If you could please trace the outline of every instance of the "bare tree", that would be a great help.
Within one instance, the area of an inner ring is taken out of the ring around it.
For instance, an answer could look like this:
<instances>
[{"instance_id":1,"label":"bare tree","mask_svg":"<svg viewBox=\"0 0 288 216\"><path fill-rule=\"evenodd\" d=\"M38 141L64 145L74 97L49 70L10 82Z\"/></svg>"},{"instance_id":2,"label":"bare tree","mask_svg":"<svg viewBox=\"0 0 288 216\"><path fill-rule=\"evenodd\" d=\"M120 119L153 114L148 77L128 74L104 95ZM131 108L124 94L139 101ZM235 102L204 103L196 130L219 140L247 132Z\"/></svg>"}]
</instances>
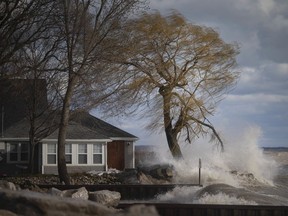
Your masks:
<instances>
[{"instance_id":1,"label":"bare tree","mask_svg":"<svg viewBox=\"0 0 288 216\"><path fill-rule=\"evenodd\" d=\"M20 62L13 67L16 68L20 67L22 71L21 75L22 82L15 82L15 80L10 80L14 84L14 88L18 90L19 94L25 102L25 117L29 122L29 138L30 146L29 150L30 154L29 163L29 171L34 174L35 154L35 150L41 139L44 138L57 128L59 121L57 121L57 117L59 117L59 97L58 91L59 91L55 85L58 79L56 71L53 71L54 64L53 55L55 54L57 46L44 40L39 40L28 46L24 47L20 50L22 58Z\"/></svg>"},{"instance_id":2,"label":"bare tree","mask_svg":"<svg viewBox=\"0 0 288 216\"><path fill-rule=\"evenodd\" d=\"M46 31L47 27L46 19L49 14L53 9L54 1L44 0L32 0L28 1L20 0L2 0L0 3L0 66L2 70L1 73L2 76L9 74L7 70L7 64L11 62L16 62L20 60L16 53L25 46L37 40L42 37L42 33Z\"/></svg>"},{"instance_id":3,"label":"bare tree","mask_svg":"<svg viewBox=\"0 0 288 216\"><path fill-rule=\"evenodd\" d=\"M236 61L235 57L238 53L238 48L237 44L233 44L225 43L214 29L207 27L188 23L183 16L176 12L171 13L171 15L165 17L157 12L150 14L145 14L139 18L131 20L128 24L128 28L130 44L133 44L132 55L129 60L123 59L123 62L130 66L129 69L134 75L126 86L127 90L118 95L118 101L123 103L122 107L131 103L140 107L148 105L149 111L143 112L143 117L151 117L151 123L147 127L153 130L161 125L164 126L166 136L169 148L174 158L182 158L182 153L178 141L182 136L186 141L191 142L193 138L209 134L218 141L223 149L223 143L219 135L211 123L208 119L215 111L217 103L222 99L225 94L235 83L239 74L235 69Z\"/></svg>"},{"instance_id":4,"label":"bare tree","mask_svg":"<svg viewBox=\"0 0 288 216\"><path fill-rule=\"evenodd\" d=\"M35 148L41 139L48 135L51 128L55 129L56 123L53 119L56 112L57 107L55 107L58 91L55 87L54 83L58 80L58 62L56 57L59 52L60 39L56 31L57 21L55 18L57 14L57 1L42 0L38 1L10 1L8 0L1 3L1 9L3 9L3 16L1 22L1 26L4 31L0 33L0 37L6 39L6 43L1 46L2 51L1 55L0 64L3 70L1 79L11 79L8 81L16 92L14 95L24 101L23 110L22 116L29 120L30 159L29 162L30 171L34 173L34 156Z\"/></svg>"},{"instance_id":5,"label":"bare tree","mask_svg":"<svg viewBox=\"0 0 288 216\"><path fill-rule=\"evenodd\" d=\"M115 91L111 86L106 86L107 91L98 91L98 96L94 99L96 86L103 86L102 79L108 71L112 71L118 73L111 64L112 56L120 55L118 47L122 45L119 37L122 30L121 25L128 15L140 6L141 0L113 0L109 1L99 0L63 0L59 10L62 23L59 27L62 34L63 42L61 49L62 53L58 58L63 65L63 86L65 86L63 93L63 103L58 141L58 170L60 181L66 184L70 184L69 176L67 170L65 159L65 147L66 131L71 109L75 108L76 104L81 107L80 103L74 103L74 96L78 90L85 94L85 98L82 93L78 99L85 102L87 97L95 104L107 97ZM85 103L81 106L85 108ZM102 66L106 63L106 67Z\"/></svg>"}]
</instances>

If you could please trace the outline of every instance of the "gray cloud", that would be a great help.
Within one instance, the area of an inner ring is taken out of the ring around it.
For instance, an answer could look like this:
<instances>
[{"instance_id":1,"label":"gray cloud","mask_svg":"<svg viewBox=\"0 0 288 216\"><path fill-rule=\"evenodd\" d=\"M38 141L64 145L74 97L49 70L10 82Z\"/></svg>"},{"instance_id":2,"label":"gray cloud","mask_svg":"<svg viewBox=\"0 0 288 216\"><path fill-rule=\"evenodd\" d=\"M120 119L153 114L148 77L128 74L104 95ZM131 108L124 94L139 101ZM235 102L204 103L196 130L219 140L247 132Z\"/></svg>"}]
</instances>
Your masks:
<instances>
[{"instance_id":1,"label":"gray cloud","mask_svg":"<svg viewBox=\"0 0 288 216\"><path fill-rule=\"evenodd\" d=\"M150 4L151 10L156 9L165 14L169 13L173 9L178 11L184 15L188 21L213 27L218 31L223 39L228 42L236 41L240 44L241 52L238 57L239 69L241 72L241 77L236 87L220 104L215 115L212 120L217 128L228 130L241 131L245 127L251 125L257 125L261 127L263 134L260 145L265 146L284 146L288 147L288 113L287 109L288 105L288 45L287 41L288 35L288 0L238 0L236 1L226 0L154 0ZM165 141L163 136L158 138L154 135L150 140L146 133L139 132L139 144L153 144L157 139L157 142Z\"/></svg>"},{"instance_id":2,"label":"gray cloud","mask_svg":"<svg viewBox=\"0 0 288 216\"><path fill-rule=\"evenodd\" d=\"M231 2L231 0L203 0L199 1L195 0L187 1L189 0L169 1L153 1L151 4L151 9L155 8L165 13L171 9L175 9L181 12L189 21L209 25L219 29L225 39L239 41L244 47L243 54L250 56L245 46L249 44L254 50L250 50L250 52L255 53L255 51L263 58L281 63L288 62L288 57L287 53L288 45L286 41L288 37L288 4L287 0L240 0Z\"/></svg>"}]
</instances>

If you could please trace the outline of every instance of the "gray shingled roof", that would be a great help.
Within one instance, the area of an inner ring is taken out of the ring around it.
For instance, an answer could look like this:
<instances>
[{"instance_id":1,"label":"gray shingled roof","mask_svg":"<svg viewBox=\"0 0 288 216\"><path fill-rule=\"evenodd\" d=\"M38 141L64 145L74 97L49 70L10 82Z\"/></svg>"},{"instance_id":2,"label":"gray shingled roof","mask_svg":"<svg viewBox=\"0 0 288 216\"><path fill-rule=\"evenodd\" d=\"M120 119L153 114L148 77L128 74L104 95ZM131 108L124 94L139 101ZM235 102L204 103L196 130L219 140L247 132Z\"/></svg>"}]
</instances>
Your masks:
<instances>
[{"instance_id":1,"label":"gray shingled roof","mask_svg":"<svg viewBox=\"0 0 288 216\"><path fill-rule=\"evenodd\" d=\"M135 136L112 125L91 115L88 113L80 112L71 116L71 120L69 122L67 130L66 139L103 139L126 140L124 139L131 140L135 140L139 139ZM4 131L4 138L29 138L29 133L30 125L28 120L22 118L22 120L14 124L10 127ZM50 139L58 139L58 127L53 126L51 130L51 121L49 125L50 127L49 135L40 138L45 138L45 140ZM42 125L43 130L48 124L43 126Z\"/></svg>"},{"instance_id":2,"label":"gray shingled roof","mask_svg":"<svg viewBox=\"0 0 288 216\"><path fill-rule=\"evenodd\" d=\"M110 124L98 118L93 116L86 112L77 112L70 118L74 121L79 123L82 125L97 131L98 132L112 139L123 138L128 138L137 140L139 138L135 136Z\"/></svg>"},{"instance_id":3,"label":"gray shingled roof","mask_svg":"<svg viewBox=\"0 0 288 216\"><path fill-rule=\"evenodd\" d=\"M82 125L78 123L74 122L70 122L68 125L67 130L66 139L106 139L106 140L110 138L102 134L95 130L93 130ZM57 139L59 130L55 130L54 132L44 139Z\"/></svg>"},{"instance_id":4,"label":"gray shingled roof","mask_svg":"<svg viewBox=\"0 0 288 216\"><path fill-rule=\"evenodd\" d=\"M30 125L28 120L22 119L22 120L14 124L4 131L3 137L6 138L27 138L29 137L29 133Z\"/></svg>"}]
</instances>

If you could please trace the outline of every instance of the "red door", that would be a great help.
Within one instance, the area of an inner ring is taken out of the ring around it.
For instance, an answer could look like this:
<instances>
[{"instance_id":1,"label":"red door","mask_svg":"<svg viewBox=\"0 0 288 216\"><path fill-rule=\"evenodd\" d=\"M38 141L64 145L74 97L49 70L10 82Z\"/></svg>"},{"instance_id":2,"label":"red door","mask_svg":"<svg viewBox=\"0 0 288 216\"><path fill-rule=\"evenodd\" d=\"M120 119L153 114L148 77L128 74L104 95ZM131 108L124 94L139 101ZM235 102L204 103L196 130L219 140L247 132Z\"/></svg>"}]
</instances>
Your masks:
<instances>
[{"instance_id":1,"label":"red door","mask_svg":"<svg viewBox=\"0 0 288 216\"><path fill-rule=\"evenodd\" d=\"M125 148L124 141L112 141L114 142L109 142L107 146L107 158L108 168L114 168L118 170L124 170L125 166Z\"/></svg>"}]
</instances>

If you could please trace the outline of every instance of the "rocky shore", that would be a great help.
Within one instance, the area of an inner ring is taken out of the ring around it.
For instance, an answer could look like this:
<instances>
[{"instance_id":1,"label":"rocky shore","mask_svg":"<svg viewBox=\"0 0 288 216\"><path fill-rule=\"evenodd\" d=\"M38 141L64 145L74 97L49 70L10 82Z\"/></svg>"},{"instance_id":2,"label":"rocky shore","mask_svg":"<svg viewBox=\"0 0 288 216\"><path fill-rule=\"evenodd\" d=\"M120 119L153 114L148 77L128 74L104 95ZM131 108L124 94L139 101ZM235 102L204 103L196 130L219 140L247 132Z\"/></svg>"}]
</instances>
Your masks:
<instances>
[{"instance_id":1,"label":"rocky shore","mask_svg":"<svg viewBox=\"0 0 288 216\"><path fill-rule=\"evenodd\" d=\"M21 176L17 176L1 177L0 180L3 180L8 181L20 186L23 189L29 188L32 185L57 185L61 184L57 175L23 175ZM93 175L86 173L82 173L84 174L78 174L70 175L71 184L76 185L82 185L101 184L120 184L122 183L120 177L113 174Z\"/></svg>"},{"instance_id":2,"label":"rocky shore","mask_svg":"<svg viewBox=\"0 0 288 216\"><path fill-rule=\"evenodd\" d=\"M18 215L26 215L30 216L37 215L59 215L64 216L68 215L95 216L99 215L104 216L116 215L117 216L130 216L134 215L143 216L149 215L154 216L158 216L156 209L152 206L147 206L143 205L131 207L125 211L117 208L121 198L121 194L118 192L105 190L95 191L87 191L85 187L81 187L77 189L65 190L61 191L53 187L53 185L59 185L58 176L50 175L40 175L36 176L1 177L0 181L0 215L9 215L13 216ZM119 184L133 182L137 184L141 183L139 177L143 179L143 176L152 180L153 178L134 171L128 171L130 172L112 173L104 173L96 175L86 173L84 174L71 175L71 182L77 185L102 184ZM38 186L41 185L52 185L49 189L43 189Z\"/></svg>"},{"instance_id":3,"label":"rocky shore","mask_svg":"<svg viewBox=\"0 0 288 216\"><path fill-rule=\"evenodd\" d=\"M109 170L106 172L97 172L85 173L71 174L70 177L71 185L83 185L106 184L167 184L171 183L173 172L172 168L168 165L157 165L153 166L147 167L142 167L137 169L122 171L113 170ZM21 189L28 189L33 190L33 187L37 185L56 185L63 184L59 180L58 175L42 175L26 175L18 176L0 177L0 180L3 180L14 183L16 185L20 186Z\"/></svg>"},{"instance_id":4,"label":"rocky shore","mask_svg":"<svg viewBox=\"0 0 288 216\"><path fill-rule=\"evenodd\" d=\"M0 180L0 216L19 216L36 216L40 215L57 216L112 216L130 216L134 215L141 216L159 216L154 206L137 205L125 210L115 208L118 204L121 197L118 192L107 191L103 190L103 191L88 192L84 187L74 190L59 191L58 189L52 188L47 192L43 193L27 190L22 190L16 187L13 183Z\"/></svg>"},{"instance_id":5,"label":"rocky shore","mask_svg":"<svg viewBox=\"0 0 288 216\"><path fill-rule=\"evenodd\" d=\"M104 216L108 215L129 216L135 215L140 216L157 216L159 215L154 207L142 205L138 206L134 206L127 210L116 209L121 198L121 194L117 192L104 190L100 191L87 191L85 187L81 187L75 190L70 190L60 191L52 186L61 184L57 175L24 175L20 176L0 177L0 215L27 215L31 216L36 215L57 215L68 216L72 215L95 216L100 215ZM171 183L172 175L172 169L168 166L153 166L134 170L130 170L121 172L117 171L98 173L88 173L74 174L70 175L71 184L76 185L114 184L164 184ZM51 185L50 189L41 189L40 185Z\"/></svg>"}]
</instances>

